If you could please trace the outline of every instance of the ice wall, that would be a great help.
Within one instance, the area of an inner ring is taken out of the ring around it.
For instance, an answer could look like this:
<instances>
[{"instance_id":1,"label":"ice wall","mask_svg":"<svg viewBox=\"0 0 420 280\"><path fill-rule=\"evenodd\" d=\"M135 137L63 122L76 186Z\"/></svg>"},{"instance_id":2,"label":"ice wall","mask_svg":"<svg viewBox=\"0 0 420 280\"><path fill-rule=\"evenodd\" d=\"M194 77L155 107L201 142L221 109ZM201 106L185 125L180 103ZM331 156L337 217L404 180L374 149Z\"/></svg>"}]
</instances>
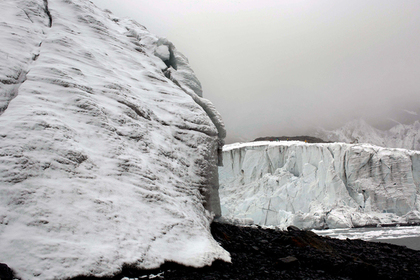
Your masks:
<instances>
[{"instance_id":1,"label":"ice wall","mask_svg":"<svg viewBox=\"0 0 420 280\"><path fill-rule=\"evenodd\" d=\"M223 123L211 103L202 98L199 83L184 57L175 50L161 43L166 41L151 34L141 25L128 19L121 19L100 10L87 0L1 0L0 5L0 162L0 261L10 266L20 279L66 279L80 275L109 276L119 272L124 264L143 268L156 268L168 260L195 267L210 265L215 259L230 260L229 254L212 238L209 227L214 214L220 214L218 195L218 151L223 141ZM166 70L171 68L172 74L167 76Z\"/></svg>"},{"instance_id":2,"label":"ice wall","mask_svg":"<svg viewBox=\"0 0 420 280\"><path fill-rule=\"evenodd\" d=\"M256 224L285 227L292 224L304 228L327 228L362 226L372 224L412 222L420 222L420 153L402 149L392 149L369 145L360 145L339 143L319 144L310 144L297 142L256 142L244 144L234 144L226 146L224 150L224 167L219 167L222 216L239 220L252 218Z\"/></svg>"}]
</instances>

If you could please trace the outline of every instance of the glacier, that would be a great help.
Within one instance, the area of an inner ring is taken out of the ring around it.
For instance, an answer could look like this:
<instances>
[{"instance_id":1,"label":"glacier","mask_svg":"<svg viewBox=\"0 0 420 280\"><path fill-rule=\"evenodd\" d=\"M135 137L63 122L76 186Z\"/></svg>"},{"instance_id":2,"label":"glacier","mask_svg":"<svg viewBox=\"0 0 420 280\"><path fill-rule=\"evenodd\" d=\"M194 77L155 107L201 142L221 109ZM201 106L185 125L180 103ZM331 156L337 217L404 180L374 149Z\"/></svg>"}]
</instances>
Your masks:
<instances>
[{"instance_id":1,"label":"glacier","mask_svg":"<svg viewBox=\"0 0 420 280\"><path fill-rule=\"evenodd\" d=\"M20 279L64 279L82 275L102 277L117 274L125 264L146 269L158 267L167 260L195 267L209 265L216 259L230 261L230 256L211 236L209 223L221 213L218 192L218 167L221 163L221 151L226 133L222 119L210 101L204 98L201 86L186 58L168 39L156 37L135 21L115 17L112 13L100 10L88 0L2 0L0 6L0 261L10 266Z\"/></svg>"},{"instance_id":2,"label":"glacier","mask_svg":"<svg viewBox=\"0 0 420 280\"><path fill-rule=\"evenodd\" d=\"M343 127L333 130L327 130L320 128L313 135L326 141L334 142L357 143L367 143L379 146L393 148L400 148L412 150L420 150L420 122L416 121L411 124L398 124L388 130L382 130L374 128L362 119L357 119L346 123Z\"/></svg>"},{"instance_id":3,"label":"glacier","mask_svg":"<svg viewBox=\"0 0 420 280\"><path fill-rule=\"evenodd\" d=\"M297 141L236 143L225 146L223 152L224 166L219 168L222 217L226 220L239 223L251 223L282 228L292 225L305 229L346 228L387 224L420 223L420 152L402 149L394 149L365 144L327 143L312 144Z\"/></svg>"}]
</instances>

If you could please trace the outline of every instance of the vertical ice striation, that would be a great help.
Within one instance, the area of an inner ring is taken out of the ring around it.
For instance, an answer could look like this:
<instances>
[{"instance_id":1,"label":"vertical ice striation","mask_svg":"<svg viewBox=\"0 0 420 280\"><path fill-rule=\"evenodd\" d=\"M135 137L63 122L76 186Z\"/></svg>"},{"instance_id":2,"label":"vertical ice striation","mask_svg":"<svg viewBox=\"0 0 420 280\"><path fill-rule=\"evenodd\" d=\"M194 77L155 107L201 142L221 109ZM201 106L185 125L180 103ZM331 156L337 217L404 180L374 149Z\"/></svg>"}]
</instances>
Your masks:
<instances>
[{"instance_id":1,"label":"vertical ice striation","mask_svg":"<svg viewBox=\"0 0 420 280\"><path fill-rule=\"evenodd\" d=\"M245 144L234 144L226 146L224 152L224 167L219 168L222 215L228 218L251 218L258 224L285 227L292 224L303 228L325 228L362 226L369 224L412 222L420 222L420 188L420 153L402 149L391 149L368 145L356 145L339 143L317 144L308 144L301 142L256 142Z\"/></svg>"}]
</instances>

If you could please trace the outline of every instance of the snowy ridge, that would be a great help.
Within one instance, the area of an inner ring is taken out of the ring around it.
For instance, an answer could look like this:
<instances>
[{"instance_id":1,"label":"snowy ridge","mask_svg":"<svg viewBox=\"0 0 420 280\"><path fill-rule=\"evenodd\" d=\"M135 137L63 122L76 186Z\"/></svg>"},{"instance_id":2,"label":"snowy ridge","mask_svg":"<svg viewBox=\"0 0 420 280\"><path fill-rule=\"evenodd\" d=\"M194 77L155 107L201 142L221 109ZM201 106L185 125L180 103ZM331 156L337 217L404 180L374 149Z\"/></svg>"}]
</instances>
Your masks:
<instances>
[{"instance_id":1,"label":"snowy ridge","mask_svg":"<svg viewBox=\"0 0 420 280\"><path fill-rule=\"evenodd\" d=\"M402 148L412 150L420 150L420 122L416 121L410 125L399 124L386 131L379 130L371 126L361 119L353 121L346 124L342 127L338 129L329 131L323 129L319 129L314 136L318 137L326 141L352 143L368 143L384 147L395 148Z\"/></svg>"},{"instance_id":2,"label":"snowy ridge","mask_svg":"<svg viewBox=\"0 0 420 280\"><path fill-rule=\"evenodd\" d=\"M294 141L285 142L258 142L227 145L224 149L224 166L219 168L222 215L228 219L252 219L256 224L278 226L283 228L292 225L304 228L339 228L380 224L420 222L420 152L398 149L392 149L369 145L346 144L342 143L310 144Z\"/></svg>"},{"instance_id":3,"label":"snowy ridge","mask_svg":"<svg viewBox=\"0 0 420 280\"><path fill-rule=\"evenodd\" d=\"M215 259L230 261L230 255L215 242L209 231L209 224L214 214L220 214L218 192L217 153L223 143L224 125L211 103L202 97L201 87L186 59L166 40L152 35L141 25L131 20L119 19L84 0L6 0L0 2L0 98L2 114L0 120L0 261L8 264L21 279L62 279L83 275L103 276L116 274L125 263L142 268L156 268L167 260L197 267L211 264ZM165 44L173 47L160 47Z\"/></svg>"}]
</instances>

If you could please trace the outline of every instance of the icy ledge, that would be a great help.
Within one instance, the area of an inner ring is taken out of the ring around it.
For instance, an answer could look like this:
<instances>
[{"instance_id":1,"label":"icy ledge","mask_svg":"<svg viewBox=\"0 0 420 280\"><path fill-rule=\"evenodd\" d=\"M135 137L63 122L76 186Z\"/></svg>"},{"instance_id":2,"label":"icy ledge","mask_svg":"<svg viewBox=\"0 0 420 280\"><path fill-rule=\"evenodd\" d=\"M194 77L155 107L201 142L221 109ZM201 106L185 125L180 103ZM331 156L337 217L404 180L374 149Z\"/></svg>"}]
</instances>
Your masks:
<instances>
[{"instance_id":1,"label":"icy ledge","mask_svg":"<svg viewBox=\"0 0 420 280\"><path fill-rule=\"evenodd\" d=\"M223 143L224 131L223 123L211 103L201 97L200 86L185 58L164 40L152 35L142 26L134 21L118 18L97 8L89 0L1 0L0 5L0 155L0 262L9 265L21 280L66 279L82 275L102 277L117 274L125 264L145 269L155 268L168 261L196 267L209 265L216 259L230 261L230 256L212 237L209 226L215 214L220 214L218 195L217 153Z\"/></svg>"},{"instance_id":2,"label":"icy ledge","mask_svg":"<svg viewBox=\"0 0 420 280\"><path fill-rule=\"evenodd\" d=\"M339 228L381 224L414 223L420 222L420 152L401 149L392 149L369 145L359 145L339 143L321 144L309 144L301 142L255 142L251 143L227 145L224 149L224 166L219 168L222 216L229 220L250 223L251 218L255 224L283 227L293 225L303 228Z\"/></svg>"}]
</instances>

